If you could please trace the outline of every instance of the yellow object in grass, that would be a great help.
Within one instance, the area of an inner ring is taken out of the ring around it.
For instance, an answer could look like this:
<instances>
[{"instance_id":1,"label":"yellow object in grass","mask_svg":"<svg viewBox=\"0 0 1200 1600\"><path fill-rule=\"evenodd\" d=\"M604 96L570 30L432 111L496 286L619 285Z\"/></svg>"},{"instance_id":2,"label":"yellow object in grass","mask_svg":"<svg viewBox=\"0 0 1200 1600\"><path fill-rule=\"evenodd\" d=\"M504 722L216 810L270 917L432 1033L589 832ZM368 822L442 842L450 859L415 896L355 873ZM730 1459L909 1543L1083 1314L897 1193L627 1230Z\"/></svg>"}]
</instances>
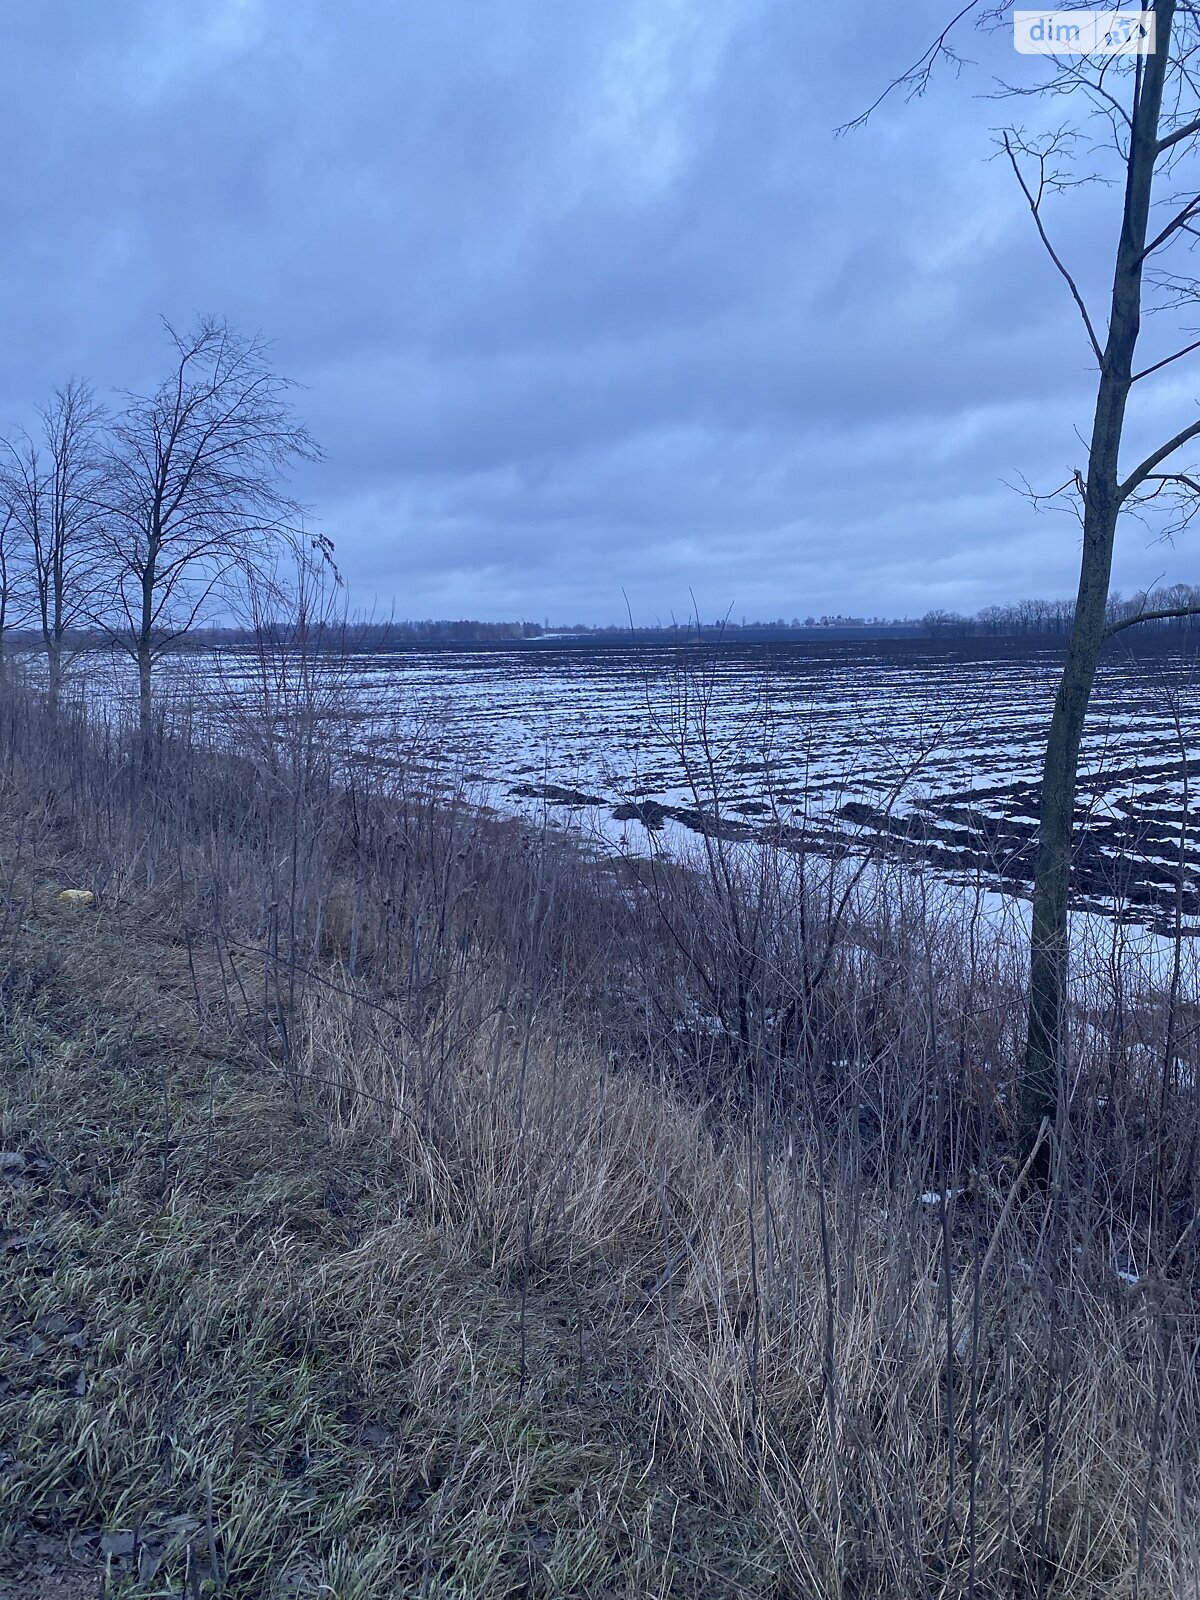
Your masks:
<instances>
[{"instance_id":1,"label":"yellow object in grass","mask_svg":"<svg viewBox=\"0 0 1200 1600\"><path fill-rule=\"evenodd\" d=\"M70 904L84 906L92 904L94 897L93 891L85 889L65 889L60 892L58 897L60 901Z\"/></svg>"}]
</instances>

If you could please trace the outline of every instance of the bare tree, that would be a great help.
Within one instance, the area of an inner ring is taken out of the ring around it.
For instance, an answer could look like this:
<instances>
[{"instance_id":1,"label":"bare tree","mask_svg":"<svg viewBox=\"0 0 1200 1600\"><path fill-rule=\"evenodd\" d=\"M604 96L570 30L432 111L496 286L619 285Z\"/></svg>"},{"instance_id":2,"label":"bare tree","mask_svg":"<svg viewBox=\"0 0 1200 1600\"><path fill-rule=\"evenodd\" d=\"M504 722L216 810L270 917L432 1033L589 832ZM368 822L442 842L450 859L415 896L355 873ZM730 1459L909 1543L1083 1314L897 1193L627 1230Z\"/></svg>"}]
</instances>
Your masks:
<instances>
[{"instance_id":1,"label":"bare tree","mask_svg":"<svg viewBox=\"0 0 1200 1600\"><path fill-rule=\"evenodd\" d=\"M39 414L41 426L36 437L24 431L1 442L0 496L15 528L24 536L24 556L32 602L47 655L49 696L52 703L59 701L70 632L90 619L98 575L99 533L105 473L101 435L107 417L87 383L73 379L56 391ZM10 544L0 579L7 593L10 573L16 578L21 562Z\"/></svg>"},{"instance_id":2,"label":"bare tree","mask_svg":"<svg viewBox=\"0 0 1200 1600\"><path fill-rule=\"evenodd\" d=\"M222 321L205 318L187 335L164 323L175 354L170 374L151 395L131 395L115 424L105 536L110 577L102 625L138 665L139 725L145 751L152 729L152 672L155 661L199 622L226 609L231 595L246 575L271 564L279 549L298 536L301 507L283 490L287 473L297 460L316 460L320 454L307 429L294 418L290 403L292 384L272 369L264 340L240 335Z\"/></svg>"},{"instance_id":3,"label":"bare tree","mask_svg":"<svg viewBox=\"0 0 1200 1600\"><path fill-rule=\"evenodd\" d=\"M3 497L3 489L0 485L0 657L4 655L7 631L15 624L15 607L21 599L20 572L16 547L17 524L15 512Z\"/></svg>"},{"instance_id":4,"label":"bare tree","mask_svg":"<svg viewBox=\"0 0 1200 1600\"><path fill-rule=\"evenodd\" d=\"M1200 174L1195 169L1200 122L1200 6L1178 0L1143 0L1144 26L1153 26L1155 46L1149 53L1047 58L1047 78L1038 85L1002 89L1019 98L1047 97L1057 110L1079 110L1079 124L1096 124L1100 138L1083 142L1080 126L1061 126L1040 137L1011 126L1000 132L1000 147L1012 167L1045 250L1077 309L1099 375L1086 459L1056 495L1071 497L1083 528L1079 584L1044 760L1033 898L1028 1036L1021 1102L1022 1133L1029 1142L1063 1104L1069 937L1068 911L1076 785L1082 732L1101 651L1110 634L1133 623L1196 613L1192 602L1110 620L1109 587L1116 534L1121 516L1157 517L1157 532L1167 538L1187 527L1200 508L1200 477L1179 453L1200 436L1200 418L1184 416L1177 431L1136 463L1124 465L1121 452L1133 386L1200 350L1185 313L1200 304L1200 281L1179 258L1200 238ZM1122 194L1105 320L1089 307L1086 288L1050 237L1047 202L1099 173L1081 170L1073 163L1080 148L1113 157ZM976 3L965 6L914 66L890 86L920 96L940 60L962 64L950 41L955 25L972 16L984 26L1002 24L1010 6ZM1145 311L1184 312L1177 343L1159 341L1139 369L1136 359Z\"/></svg>"}]
</instances>

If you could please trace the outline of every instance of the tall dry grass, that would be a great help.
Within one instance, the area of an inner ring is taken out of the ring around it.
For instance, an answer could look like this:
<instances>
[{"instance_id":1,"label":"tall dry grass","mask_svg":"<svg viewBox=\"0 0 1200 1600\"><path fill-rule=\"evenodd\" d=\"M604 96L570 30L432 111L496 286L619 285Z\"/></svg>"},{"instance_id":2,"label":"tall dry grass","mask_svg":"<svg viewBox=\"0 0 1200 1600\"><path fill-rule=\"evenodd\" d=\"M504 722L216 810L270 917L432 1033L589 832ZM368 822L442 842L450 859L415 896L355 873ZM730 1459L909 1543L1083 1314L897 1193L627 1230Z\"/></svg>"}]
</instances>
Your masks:
<instances>
[{"instance_id":1,"label":"tall dry grass","mask_svg":"<svg viewBox=\"0 0 1200 1600\"><path fill-rule=\"evenodd\" d=\"M764 1503L784 1534L795 1592L806 1595L1179 1596L1197 1593L1198 1300L1196 1011L1184 984L1137 969L1118 929L1082 973L1073 1025L1072 1076L1061 1125L1047 1131L1051 1182L1033 1184L1007 1136L1020 1046L1022 963L970 894L949 903L878 862L863 874L711 832L690 862L589 859L555 829L531 830L482 812L452 773L433 774L421 745L356 758L353 694L304 662L302 639L263 644L262 703L221 750L181 712L161 727L152 773L142 772L123 729L47 705L11 678L0 697L0 797L25 852L52 836L105 900L130 899L179 933L192 966L197 1014L237 1018L263 1061L320 1104L345 1138L367 1125L383 1132L412 1209L445 1235L447 1246L580 1313L580 1377L634 1396L662 1458L706 1485L715 1506Z\"/></svg>"}]
</instances>

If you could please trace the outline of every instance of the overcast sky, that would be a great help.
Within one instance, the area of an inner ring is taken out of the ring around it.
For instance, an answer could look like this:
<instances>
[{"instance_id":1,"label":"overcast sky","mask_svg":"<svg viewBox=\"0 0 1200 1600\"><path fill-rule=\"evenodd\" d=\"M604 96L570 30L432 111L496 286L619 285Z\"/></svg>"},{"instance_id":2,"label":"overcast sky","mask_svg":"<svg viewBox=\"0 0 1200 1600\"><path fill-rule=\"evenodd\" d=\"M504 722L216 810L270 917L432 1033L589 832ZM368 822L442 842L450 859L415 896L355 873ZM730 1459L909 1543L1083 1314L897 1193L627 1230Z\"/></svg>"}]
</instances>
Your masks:
<instances>
[{"instance_id":1,"label":"overcast sky","mask_svg":"<svg viewBox=\"0 0 1200 1600\"><path fill-rule=\"evenodd\" d=\"M1018 70L1010 38L966 36L977 65L913 105L891 103L861 132L834 137L955 9L948 1L827 7L791 0L26 0L4 6L0 263L7 320L0 348L0 422L9 427L69 374L88 376L102 393L151 386L167 365L159 314L181 323L208 312L269 337L327 458L297 482L318 526L335 539L354 605L401 615L603 621L665 618L699 604L702 615L908 614L1074 590L1078 528L1068 517L1036 515L1005 481L1052 487L1081 461L1093 377L1083 337L988 131L1014 110L981 98L992 72ZM1060 236L1100 304L1116 194L1091 188L1063 204ZM1114 581L1124 588L1197 576L1196 544L1165 548L1134 527L1124 533ZM1134 430L1150 440L1190 419L1200 378L1177 368L1143 399Z\"/></svg>"}]
</instances>

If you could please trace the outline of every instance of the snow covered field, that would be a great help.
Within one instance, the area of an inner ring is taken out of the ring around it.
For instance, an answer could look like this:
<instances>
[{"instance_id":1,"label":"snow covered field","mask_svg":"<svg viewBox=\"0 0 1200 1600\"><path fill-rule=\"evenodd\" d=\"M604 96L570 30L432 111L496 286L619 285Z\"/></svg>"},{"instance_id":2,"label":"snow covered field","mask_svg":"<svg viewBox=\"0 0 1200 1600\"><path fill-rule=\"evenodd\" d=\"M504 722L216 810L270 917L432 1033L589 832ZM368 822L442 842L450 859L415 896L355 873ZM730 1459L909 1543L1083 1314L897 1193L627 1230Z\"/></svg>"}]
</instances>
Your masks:
<instances>
[{"instance_id":1,"label":"snow covered field","mask_svg":"<svg viewBox=\"0 0 1200 1600\"><path fill-rule=\"evenodd\" d=\"M1018 893L1028 883L1042 745L1057 677L1056 652L1017 642L902 641L725 645L682 651L651 645L541 644L363 654L341 668L356 713L355 742L382 757L415 739L423 758L468 777L494 805L582 828L640 850L716 826L731 835L930 864L944 878ZM1155 648L1113 652L1100 669L1081 770L1078 904L1166 928L1180 905L1186 922L1200 926L1200 680L1194 654ZM217 669L208 657L164 661L177 691L201 700L256 699L256 668L247 657L227 651Z\"/></svg>"}]
</instances>

